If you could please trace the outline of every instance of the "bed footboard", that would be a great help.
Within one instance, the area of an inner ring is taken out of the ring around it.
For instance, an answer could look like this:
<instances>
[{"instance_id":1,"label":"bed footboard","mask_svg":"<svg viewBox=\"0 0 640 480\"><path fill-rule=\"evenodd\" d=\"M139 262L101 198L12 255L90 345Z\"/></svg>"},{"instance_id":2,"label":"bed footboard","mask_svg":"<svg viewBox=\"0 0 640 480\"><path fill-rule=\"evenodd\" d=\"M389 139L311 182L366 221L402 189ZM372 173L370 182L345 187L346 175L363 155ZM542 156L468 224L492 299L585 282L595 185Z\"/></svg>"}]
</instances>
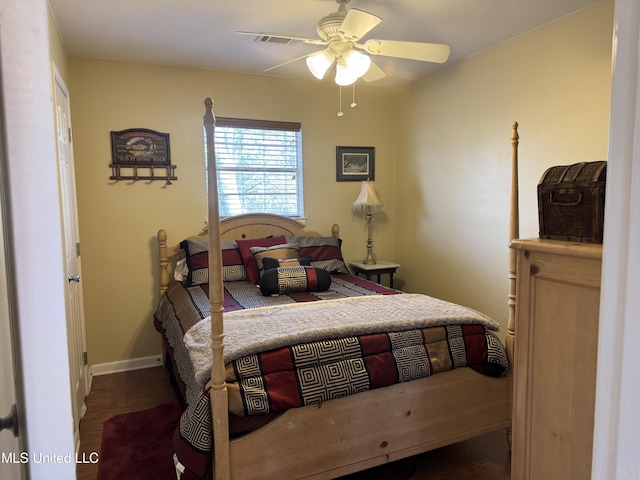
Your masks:
<instances>
[{"instance_id":1,"label":"bed footboard","mask_svg":"<svg viewBox=\"0 0 640 480\"><path fill-rule=\"evenodd\" d=\"M259 430L230 442L230 461L234 479L280 478L329 479L397 460L510 426L510 401L511 377L495 378L485 376L465 367L426 378L366 392L316 405L289 410L273 422Z\"/></svg>"}]
</instances>

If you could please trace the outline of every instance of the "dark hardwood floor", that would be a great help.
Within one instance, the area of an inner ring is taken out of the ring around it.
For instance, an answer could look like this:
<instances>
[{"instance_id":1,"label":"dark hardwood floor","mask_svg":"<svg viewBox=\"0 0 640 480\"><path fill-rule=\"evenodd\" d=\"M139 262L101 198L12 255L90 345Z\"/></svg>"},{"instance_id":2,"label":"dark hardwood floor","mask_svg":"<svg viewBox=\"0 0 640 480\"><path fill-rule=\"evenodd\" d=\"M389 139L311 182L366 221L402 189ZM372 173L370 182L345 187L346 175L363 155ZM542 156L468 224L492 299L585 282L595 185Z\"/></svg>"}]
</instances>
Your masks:
<instances>
[{"instance_id":1,"label":"dark hardwood floor","mask_svg":"<svg viewBox=\"0 0 640 480\"><path fill-rule=\"evenodd\" d=\"M178 403L169 382L167 373L162 366L146 369L94 377L90 395L86 398L87 411L80 423L81 452L88 458L91 453L100 451L103 423L109 418L115 415L150 408L161 403ZM505 431L500 431L436 450L415 457L416 470L410 478L414 480L505 480L510 479L510 458ZM77 480L95 480L97 473L97 464L78 464L77 473Z\"/></svg>"},{"instance_id":2,"label":"dark hardwood floor","mask_svg":"<svg viewBox=\"0 0 640 480\"><path fill-rule=\"evenodd\" d=\"M80 422L80 450L87 459L92 452L100 452L103 424L106 420L115 415L147 409L162 403L178 403L176 396L169 383L169 377L163 366L145 369L93 377L90 393L86 399L87 412ZM79 463L77 469L77 480L96 480L98 465L89 463Z\"/></svg>"}]
</instances>

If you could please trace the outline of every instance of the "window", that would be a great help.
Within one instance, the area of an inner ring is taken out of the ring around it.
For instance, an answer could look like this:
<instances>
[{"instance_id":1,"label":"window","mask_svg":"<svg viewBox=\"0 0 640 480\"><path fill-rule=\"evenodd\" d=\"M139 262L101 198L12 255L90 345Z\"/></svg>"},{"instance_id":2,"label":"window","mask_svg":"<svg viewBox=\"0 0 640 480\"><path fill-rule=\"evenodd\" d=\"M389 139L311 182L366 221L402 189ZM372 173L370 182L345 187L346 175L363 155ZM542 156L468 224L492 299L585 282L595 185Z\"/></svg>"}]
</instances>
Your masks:
<instances>
[{"instance_id":1,"label":"window","mask_svg":"<svg viewBox=\"0 0 640 480\"><path fill-rule=\"evenodd\" d=\"M217 117L214 137L216 158L219 204L219 212L221 217L247 213L271 213L289 216L303 216L302 196L302 182L301 127L299 123L251 120Z\"/></svg>"}]
</instances>

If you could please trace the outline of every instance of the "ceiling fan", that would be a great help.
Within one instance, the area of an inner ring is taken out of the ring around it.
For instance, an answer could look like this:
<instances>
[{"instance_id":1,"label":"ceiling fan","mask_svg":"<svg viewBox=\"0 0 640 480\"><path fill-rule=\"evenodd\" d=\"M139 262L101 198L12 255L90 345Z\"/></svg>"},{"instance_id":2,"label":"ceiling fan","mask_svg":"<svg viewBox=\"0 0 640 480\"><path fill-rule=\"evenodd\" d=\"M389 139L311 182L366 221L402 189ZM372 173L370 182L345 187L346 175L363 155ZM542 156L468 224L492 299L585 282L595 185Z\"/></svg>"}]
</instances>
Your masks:
<instances>
[{"instance_id":1,"label":"ceiling fan","mask_svg":"<svg viewBox=\"0 0 640 480\"><path fill-rule=\"evenodd\" d=\"M257 35L260 41L276 43L288 43L296 41L308 44L326 46L325 49L293 59L265 70L265 72L305 58L308 67L316 78L321 79L335 62L336 67L336 83L341 86L352 85L359 77L368 82L373 82L386 76L385 72L372 62L369 55L391 57L438 63L443 63L449 58L450 46L443 44L371 39L359 44L364 36L383 20L379 17L359 9L347 9L348 0L336 0L339 6L338 10L320 19L317 24L316 29L320 39L316 39L293 35L264 32L259 33L240 31L235 33L245 35Z\"/></svg>"}]
</instances>

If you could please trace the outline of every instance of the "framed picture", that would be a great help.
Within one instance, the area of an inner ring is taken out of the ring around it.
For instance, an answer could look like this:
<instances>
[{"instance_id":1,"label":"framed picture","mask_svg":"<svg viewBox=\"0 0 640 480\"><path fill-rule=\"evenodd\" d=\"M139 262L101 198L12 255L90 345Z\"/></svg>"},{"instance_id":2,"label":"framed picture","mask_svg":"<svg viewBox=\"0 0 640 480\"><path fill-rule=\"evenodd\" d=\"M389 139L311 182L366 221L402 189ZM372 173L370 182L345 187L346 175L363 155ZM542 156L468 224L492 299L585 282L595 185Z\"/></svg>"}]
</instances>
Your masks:
<instances>
[{"instance_id":1,"label":"framed picture","mask_svg":"<svg viewBox=\"0 0 640 480\"><path fill-rule=\"evenodd\" d=\"M336 179L338 182L345 181L356 181L375 180L375 147L364 147L336 146L336 171L337 175Z\"/></svg>"},{"instance_id":2,"label":"framed picture","mask_svg":"<svg viewBox=\"0 0 640 480\"><path fill-rule=\"evenodd\" d=\"M159 132L147 129L130 129L121 131L111 131L112 163L116 165L132 166L137 165L152 166L171 166L169 139L169 134Z\"/></svg>"}]
</instances>

